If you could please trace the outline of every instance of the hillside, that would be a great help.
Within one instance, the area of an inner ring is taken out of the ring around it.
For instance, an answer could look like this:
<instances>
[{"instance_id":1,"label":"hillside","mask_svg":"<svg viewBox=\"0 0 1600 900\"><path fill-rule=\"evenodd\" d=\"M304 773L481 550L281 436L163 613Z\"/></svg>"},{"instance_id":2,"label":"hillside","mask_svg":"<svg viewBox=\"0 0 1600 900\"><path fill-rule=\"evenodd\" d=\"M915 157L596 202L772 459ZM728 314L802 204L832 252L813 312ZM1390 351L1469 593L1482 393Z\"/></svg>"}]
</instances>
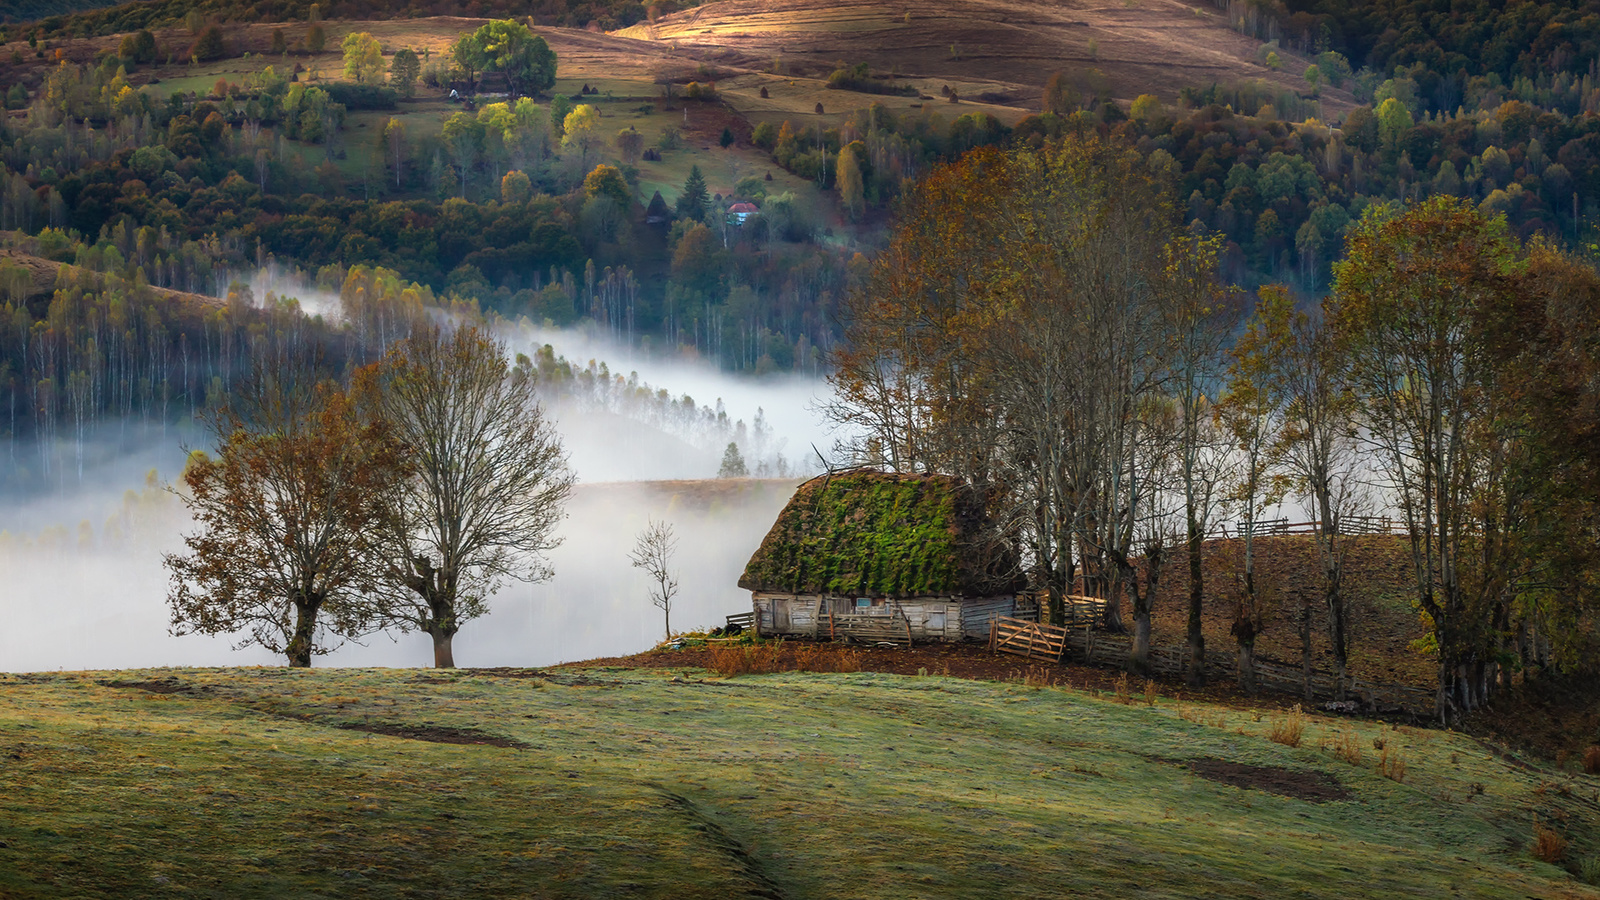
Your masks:
<instances>
[{"instance_id":1,"label":"hillside","mask_svg":"<svg viewBox=\"0 0 1600 900\"><path fill-rule=\"evenodd\" d=\"M1103 73L1114 97L1127 101L1147 92L1174 101L1180 88L1258 78L1290 91L1306 89L1299 75L1307 63L1294 57L1276 71L1257 61L1258 42L1228 29L1225 18L1213 9L1166 0L1132 0L1119 6L1076 0L1058 4L1027 0L963 0L954 3L799 0L726 0L701 5L621 30L617 34L666 43L685 55L717 54L716 59L773 76L778 84L825 77L841 64L863 64L916 86L927 100L945 84L988 105L1037 112L1044 82L1056 71ZM1350 106L1348 91L1328 91L1323 103L1331 114ZM749 104L752 112L782 106L780 94L769 104ZM879 97L893 108L896 100Z\"/></svg>"},{"instance_id":2,"label":"hillside","mask_svg":"<svg viewBox=\"0 0 1600 900\"><path fill-rule=\"evenodd\" d=\"M1153 708L1071 691L930 677L796 674L719 679L698 671L532 670L466 671L229 669L127 671L0 676L0 804L0 896L296 896L817 897L1126 896L1130 897L1596 897L1559 867L1529 857L1536 819L1573 841L1564 857L1575 870L1595 853L1597 779L1504 758L1463 735L1312 718L1297 749L1267 740L1274 716L1160 700ZM1395 781L1377 773L1380 743Z\"/></svg>"}]
</instances>

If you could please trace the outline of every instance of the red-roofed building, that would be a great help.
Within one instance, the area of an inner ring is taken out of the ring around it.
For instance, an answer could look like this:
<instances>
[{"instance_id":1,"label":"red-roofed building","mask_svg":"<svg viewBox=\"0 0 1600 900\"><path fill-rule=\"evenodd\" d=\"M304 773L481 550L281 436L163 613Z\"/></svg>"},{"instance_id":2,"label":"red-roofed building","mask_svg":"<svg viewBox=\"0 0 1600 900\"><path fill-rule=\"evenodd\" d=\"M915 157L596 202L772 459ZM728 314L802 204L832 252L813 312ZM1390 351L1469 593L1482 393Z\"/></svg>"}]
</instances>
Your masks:
<instances>
[{"instance_id":1,"label":"red-roofed building","mask_svg":"<svg viewBox=\"0 0 1600 900\"><path fill-rule=\"evenodd\" d=\"M752 203L742 201L729 206L727 214L727 219L729 224L737 226L742 225L749 218L760 214L759 208Z\"/></svg>"}]
</instances>

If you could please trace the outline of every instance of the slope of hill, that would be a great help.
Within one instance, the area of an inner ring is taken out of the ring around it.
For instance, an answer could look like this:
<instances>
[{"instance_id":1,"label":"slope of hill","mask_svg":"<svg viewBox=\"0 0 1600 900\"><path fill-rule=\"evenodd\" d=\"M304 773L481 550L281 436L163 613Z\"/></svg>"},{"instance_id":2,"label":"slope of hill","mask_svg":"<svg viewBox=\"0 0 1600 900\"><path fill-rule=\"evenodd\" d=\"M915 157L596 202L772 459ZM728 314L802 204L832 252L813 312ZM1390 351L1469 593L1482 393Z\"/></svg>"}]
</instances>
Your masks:
<instances>
[{"instance_id":1,"label":"slope of hill","mask_svg":"<svg viewBox=\"0 0 1600 900\"><path fill-rule=\"evenodd\" d=\"M1598 896L1530 853L1538 827L1570 843L1561 856L1575 869L1595 852L1597 778L1506 759L1460 734L1311 718L1296 749L1267 739L1278 720L1247 711L1169 702L1123 706L1095 694L933 677L798 674L720 679L695 671L533 670L466 671L227 669L0 675L0 797L0 895L33 897L218 896L864 897L1227 896L1236 898L1446 896L1501 898Z\"/></svg>"},{"instance_id":2,"label":"slope of hill","mask_svg":"<svg viewBox=\"0 0 1600 900\"><path fill-rule=\"evenodd\" d=\"M667 42L682 53L738 53L745 67L775 74L822 78L841 64L868 63L873 69L917 82L932 81L934 95L942 81L953 84L961 95L1036 110L1041 89L1053 72L1100 70L1116 98L1130 99L1147 92L1172 100L1182 87L1257 78L1291 90L1306 88L1299 76L1306 63L1292 58L1276 71L1257 60L1258 42L1231 31L1216 11L1168 0L1129 0L1120 6L1076 0L1051 4L1036 0L962 0L954 3L803 0L720 0L629 27L618 34ZM1323 101L1331 113L1350 105L1348 92L1330 91Z\"/></svg>"}]
</instances>

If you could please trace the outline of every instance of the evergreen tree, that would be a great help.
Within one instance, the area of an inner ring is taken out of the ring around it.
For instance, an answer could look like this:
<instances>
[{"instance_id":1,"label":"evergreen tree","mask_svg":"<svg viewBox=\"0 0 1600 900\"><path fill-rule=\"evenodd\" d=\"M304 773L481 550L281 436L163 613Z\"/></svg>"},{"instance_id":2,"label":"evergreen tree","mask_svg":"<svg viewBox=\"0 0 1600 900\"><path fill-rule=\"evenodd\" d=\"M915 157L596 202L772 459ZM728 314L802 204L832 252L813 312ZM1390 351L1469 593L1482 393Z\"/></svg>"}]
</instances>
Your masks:
<instances>
[{"instance_id":1,"label":"evergreen tree","mask_svg":"<svg viewBox=\"0 0 1600 900\"><path fill-rule=\"evenodd\" d=\"M675 211L680 218L687 218L695 220L702 220L705 214L708 196L705 181L698 165L694 165L677 200Z\"/></svg>"},{"instance_id":2,"label":"evergreen tree","mask_svg":"<svg viewBox=\"0 0 1600 900\"><path fill-rule=\"evenodd\" d=\"M718 478L737 478L748 477L749 471L736 442L730 442L727 446L718 473Z\"/></svg>"}]
</instances>

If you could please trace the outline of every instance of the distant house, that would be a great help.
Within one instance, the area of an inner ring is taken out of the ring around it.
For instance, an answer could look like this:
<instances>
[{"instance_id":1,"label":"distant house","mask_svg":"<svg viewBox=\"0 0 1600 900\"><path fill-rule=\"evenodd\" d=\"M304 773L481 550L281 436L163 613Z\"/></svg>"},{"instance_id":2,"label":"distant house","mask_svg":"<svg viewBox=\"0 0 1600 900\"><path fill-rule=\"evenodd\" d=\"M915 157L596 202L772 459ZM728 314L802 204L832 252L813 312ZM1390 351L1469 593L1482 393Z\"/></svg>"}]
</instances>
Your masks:
<instances>
[{"instance_id":1,"label":"distant house","mask_svg":"<svg viewBox=\"0 0 1600 900\"><path fill-rule=\"evenodd\" d=\"M747 565L738 585L752 592L754 626L759 634L822 637L867 634L905 640L987 639L992 617L1014 615L1023 583L1015 548L992 533L979 496L956 478L939 475L905 475L858 469L817 477L799 487Z\"/></svg>"},{"instance_id":2,"label":"distant house","mask_svg":"<svg viewBox=\"0 0 1600 900\"><path fill-rule=\"evenodd\" d=\"M727 213L727 221L729 225L739 226L743 225L747 219L760 214L759 208L753 203L742 201L729 206Z\"/></svg>"}]
</instances>

